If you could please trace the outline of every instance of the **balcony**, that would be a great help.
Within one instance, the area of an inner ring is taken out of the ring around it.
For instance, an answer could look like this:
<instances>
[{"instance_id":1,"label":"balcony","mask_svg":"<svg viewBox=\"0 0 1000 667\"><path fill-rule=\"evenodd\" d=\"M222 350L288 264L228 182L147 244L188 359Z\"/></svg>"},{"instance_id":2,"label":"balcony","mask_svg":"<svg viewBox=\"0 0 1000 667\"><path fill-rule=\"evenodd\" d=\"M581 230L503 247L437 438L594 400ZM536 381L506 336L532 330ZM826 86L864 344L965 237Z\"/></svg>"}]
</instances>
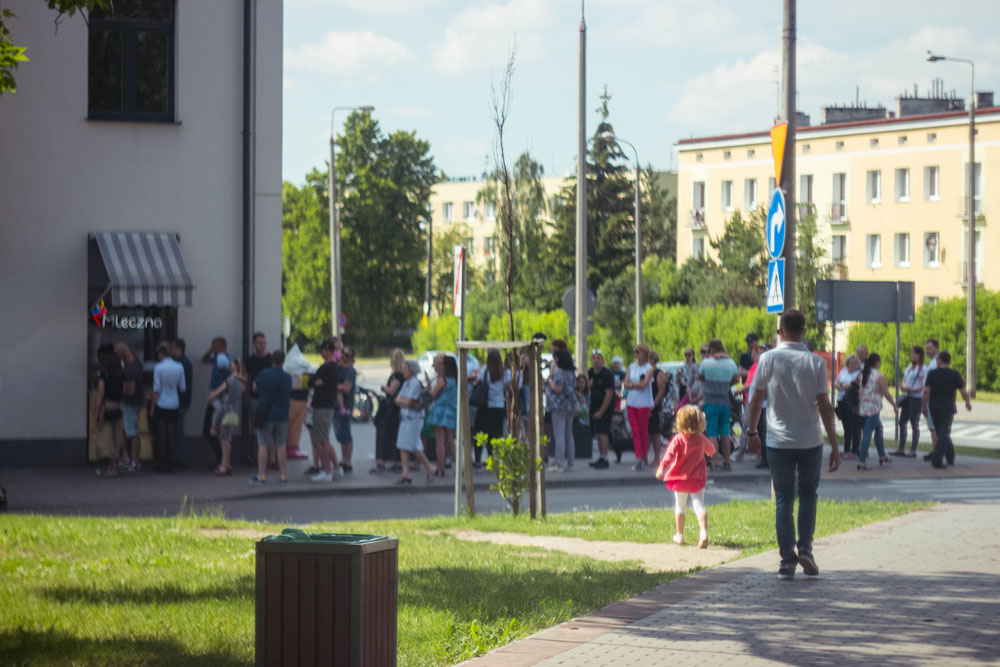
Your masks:
<instances>
[{"instance_id":1,"label":"balcony","mask_svg":"<svg viewBox=\"0 0 1000 667\"><path fill-rule=\"evenodd\" d=\"M964 218L967 219L969 214L968 196L959 198L956 217ZM974 198L975 212L975 216L978 221L984 219L983 210L982 195L978 195Z\"/></svg>"},{"instance_id":2,"label":"balcony","mask_svg":"<svg viewBox=\"0 0 1000 667\"><path fill-rule=\"evenodd\" d=\"M705 211L703 207L690 210L690 220L688 226L689 229L698 230L706 229L705 216Z\"/></svg>"},{"instance_id":3,"label":"balcony","mask_svg":"<svg viewBox=\"0 0 1000 667\"><path fill-rule=\"evenodd\" d=\"M963 260L960 264L958 277L957 278L956 284L963 286L968 286L968 260ZM977 287L983 287L983 264L981 259L975 262L975 277Z\"/></svg>"},{"instance_id":4,"label":"balcony","mask_svg":"<svg viewBox=\"0 0 1000 667\"><path fill-rule=\"evenodd\" d=\"M829 214L826 220L831 224L848 224L847 210L847 206L846 202L835 202L830 205Z\"/></svg>"}]
</instances>

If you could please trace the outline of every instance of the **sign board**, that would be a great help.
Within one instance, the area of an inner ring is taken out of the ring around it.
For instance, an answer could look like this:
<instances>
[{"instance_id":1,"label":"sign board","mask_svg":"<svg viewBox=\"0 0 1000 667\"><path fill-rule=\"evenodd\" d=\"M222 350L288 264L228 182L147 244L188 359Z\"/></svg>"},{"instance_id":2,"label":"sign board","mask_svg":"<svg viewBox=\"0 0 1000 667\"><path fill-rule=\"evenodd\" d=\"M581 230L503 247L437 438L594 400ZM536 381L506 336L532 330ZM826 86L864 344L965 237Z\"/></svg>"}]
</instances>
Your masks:
<instances>
[{"instance_id":1,"label":"sign board","mask_svg":"<svg viewBox=\"0 0 1000 667\"><path fill-rule=\"evenodd\" d=\"M453 314L459 317L463 314L464 285L464 274L463 267L465 260L465 251L463 245L458 245L453 247L454 258L453 279Z\"/></svg>"},{"instance_id":2,"label":"sign board","mask_svg":"<svg viewBox=\"0 0 1000 667\"><path fill-rule=\"evenodd\" d=\"M562 300L563 309L568 315L571 320L575 317L575 287L569 287L564 293ZM592 314L596 306L596 297L593 291L588 288L586 299L588 316Z\"/></svg>"},{"instance_id":3,"label":"sign board","mask_svg":"<svg viewBox=\"0 0 1000 667\"><path fill-rule=\"evenodd\" d=\"M769 206L765 232L767 249L771 257L775 259L781 257L784 247L787 227L786 222L786 207L783 192L778 188L773 192Z\"/></svg>"},{"instance_id":4,"label":"sign board","mask_svg":"<svg viewBox=\"0 0 1000 667\"><path fill-rule=\"evenodd\" d=\"M783 166L783 160L788 127L788 122L782 122L772 127L770 131L772 153L775 169L775 180L780 185Z\"/></svg>"},{"instance_id":5,"label":"sign board","mask_svg":"<svg viewBox=\"0 0 1000 667\"><path fill-rule=\"evenodd\" d=\"M568 336L571 337L576 335L575 328L575 319L571 316L568 323ZM594 332L594 322L588 319L584 324L586 334L591 336Z\"/></svg>"},{"instance_id":6,"label":"sign board","mask_svg":"<svg viewBox=\"0 0 1000 667\"><path fill-rule=\"evenodd\" d=\"M843 322L897 322L897 307L899 321L905 323L915 320L914 282L820 280L816 282L815 299L815 311L817 321Z\"/></svg>"},{"instance_id":7,"label":"sign board","mask_svg":"<svg viewBox=\"0 0 1000 667\"><path fill-rule=\"evenodd\" d=\"M784 292L785 260L783 259L773 259L769 262L766 298L766 307L767 313L780 313L784 311Z\"/></svg>"}]
</instances>

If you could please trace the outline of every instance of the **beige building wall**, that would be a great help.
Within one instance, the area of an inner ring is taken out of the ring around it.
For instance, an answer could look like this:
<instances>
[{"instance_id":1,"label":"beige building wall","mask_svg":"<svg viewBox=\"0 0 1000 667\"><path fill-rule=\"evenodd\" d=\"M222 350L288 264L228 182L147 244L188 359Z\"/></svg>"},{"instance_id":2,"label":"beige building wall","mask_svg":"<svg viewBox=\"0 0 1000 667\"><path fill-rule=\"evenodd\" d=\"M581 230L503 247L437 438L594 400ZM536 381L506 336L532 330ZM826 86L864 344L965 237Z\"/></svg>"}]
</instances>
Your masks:
<instances>
[{"instance_id":1,"label":"beige building wall","mask_svg":"<svg viewBox=\"0 0 1000 667\"><path fill-rule=\"evenodd\" d=\"M964 295L967 221L964 217L968 152L968 114L952 113L918 117L800 128L796 148L796 197L802 213L815 210L823 244L838 278L856 280L914 281L917 303ZM725 222L737 210L747 210L747 181L756 182L756 205L766 207L775 178L768 132L689 140L678 142L678 264L698 252L713 254L708 239L721 236ZM983 260L988 249L1000 247L1000 231L987 225L988 218L1000 212L1000 109L984 109L977 114L976 162L981 165L977 186L977 282L991 289L1000 289L1000 268ZM937 243L936 254L927 249Z\"/></svg>"}]
</instances>

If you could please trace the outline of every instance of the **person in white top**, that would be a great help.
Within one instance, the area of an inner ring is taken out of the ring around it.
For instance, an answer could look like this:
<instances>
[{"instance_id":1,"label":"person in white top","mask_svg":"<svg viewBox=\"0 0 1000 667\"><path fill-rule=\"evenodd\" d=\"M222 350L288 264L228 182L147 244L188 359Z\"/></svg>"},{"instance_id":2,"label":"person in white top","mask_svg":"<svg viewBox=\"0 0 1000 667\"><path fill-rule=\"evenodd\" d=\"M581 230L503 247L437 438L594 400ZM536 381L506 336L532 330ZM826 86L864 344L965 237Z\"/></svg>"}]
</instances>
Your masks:
<instances>
[{"instance_id":1,"label":"person in white top","mask_svg":"<svg viewBox=\"0 0 1000 667\"><path fill-rule=\"evenodd\" d=\"M626 397L627 414L631 429L636 460L633 470L640 471L645 469L649 445L648 427L650 414L654 403L651 384L653 379L652 366L649 362L649 346L644 343L635 345L634 352L636 360L630 364L623 386L630 391Z\"/></svg>"},{"instance_id":2,"label":"person in white top","mask_svg":"<svg viewBox=\"0 0 1000 667\"><path fill-rule=\"evenodd\" d=\"M900 397L900 407L898 423L899 431L899 443L894 455L915 458L919 439L919 429L923 388L927 372L924 366L925 349L920 346L912 346L911 351L911 364L904 371L901 386L903 393ZM905 451L908 433L907 422L912 430L911 450L909 454Z\"/></svg>"},{"instance_id":3,"label":"person in white top","mask_svg":"<svg viewBox=\"0 0 1000 667\"><path fill-rule=\"evenodd\" d=\"M925 380L930 371L937 369L938 365L939 343L936 339L930 338L925 341L924 349L926 354L927 363L924 376ZM937 432L930 412L926 410L925 414L927 425L930 435L932 446L932 450L936 447L937 441ZM929 460L929 455L926 455L924 459Z\"/></svg>"},{"instance_id":4,"label":"person in white top","mask_svg":"<svg viewBox=\"0 0 1000 667\"><path fill-rule=\"evenodd\" d=\"M857 405L851 405L844 402L844 398L852 383L861 372L861 363L856 355L850 355L845 361L845 367L841 369L836 379L837 395L837 414L841 420L844 429L843 458L848 459L856 458L859 452L860 438L860 423L856 409Z\"/></svg>"},{"instance_id":5,"label":"person in white top","mask_svg":"<svg viewBox=\"0 0 1000 667\"><path fill-rule=\"evenodd\" d=\"M782 314L779 323L780 345L760 357L753 382L754 391L750 406L748 449L754 453L759 451L761 444L757 429L764 399L768 399L768 460L776 501L776 532L781 561L777 576L782 579L793 579L797 563L801 565L806 575L814 576L820 573L812 554L812 544L815 527L817 491L824 454L820 418L832 446L829 462L830 473L839 470L840 453L829 394L825 360L811 353L802 341L805 330L805 317L799 310L789 309ZM794 508L796 493L796 472L798 476L799 511L797 541Z\"/></svg>"},{"instance_id":6,"label":"person in white top","mask_svg":"<svg viewBox=\"0 0 1000 667\"><path fill-rule=\"evenodd\" d=\"M180 394L187 390L183 366L172 358L172 346L164 340L156 346L159 362L154 366L153 379L153 397L149 407L149 416L153 426L153 443L155 472L168 472L172 470L172 456L180 405Z\"/></svg>"}]
</instances>

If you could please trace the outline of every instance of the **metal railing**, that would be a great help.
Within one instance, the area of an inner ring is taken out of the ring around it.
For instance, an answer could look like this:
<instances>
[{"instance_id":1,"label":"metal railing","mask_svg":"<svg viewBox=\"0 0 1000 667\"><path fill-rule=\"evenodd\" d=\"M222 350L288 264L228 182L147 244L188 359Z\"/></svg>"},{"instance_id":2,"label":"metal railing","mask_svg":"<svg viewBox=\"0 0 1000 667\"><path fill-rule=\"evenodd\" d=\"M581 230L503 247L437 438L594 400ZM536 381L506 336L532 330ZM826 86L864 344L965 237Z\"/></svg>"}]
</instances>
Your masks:
<instances>
[{"instance_id":1,"label":"metal railing","mask_svg":"<svg viewBox=\"0 0 1000 667\"><path fill-rule=\"evenodd\" d=\"M690 219L688 227L692 229L704 229L706 225L705 218L705 212L704 208L695 208L690 211Z\"/></svg>"},{"instance_id":2,"label":"metal railing","mask_svg":"<svg viewBox=\"0 0 1000 667\"><path fill-rule=\"evenodd\" d=\"M847 221L847 206L846 202L833 202L830 207L830 213L828 219L828 221L835 224L845 222Z\"/></svg>"},{"instance_id":3,"label":"metal railing","mask_svg":"<svg viewBox=\"0 0 1000 667\"><path fill-rule=\"evenodd\" d=\"M969 212L968 197L960 197L958 205L959 215L963 217L968 217ZM981 195L977 195L974 199L974 212L977 217L981 217L983 214L983 204Z\"/></svg>"}]
</instances>

